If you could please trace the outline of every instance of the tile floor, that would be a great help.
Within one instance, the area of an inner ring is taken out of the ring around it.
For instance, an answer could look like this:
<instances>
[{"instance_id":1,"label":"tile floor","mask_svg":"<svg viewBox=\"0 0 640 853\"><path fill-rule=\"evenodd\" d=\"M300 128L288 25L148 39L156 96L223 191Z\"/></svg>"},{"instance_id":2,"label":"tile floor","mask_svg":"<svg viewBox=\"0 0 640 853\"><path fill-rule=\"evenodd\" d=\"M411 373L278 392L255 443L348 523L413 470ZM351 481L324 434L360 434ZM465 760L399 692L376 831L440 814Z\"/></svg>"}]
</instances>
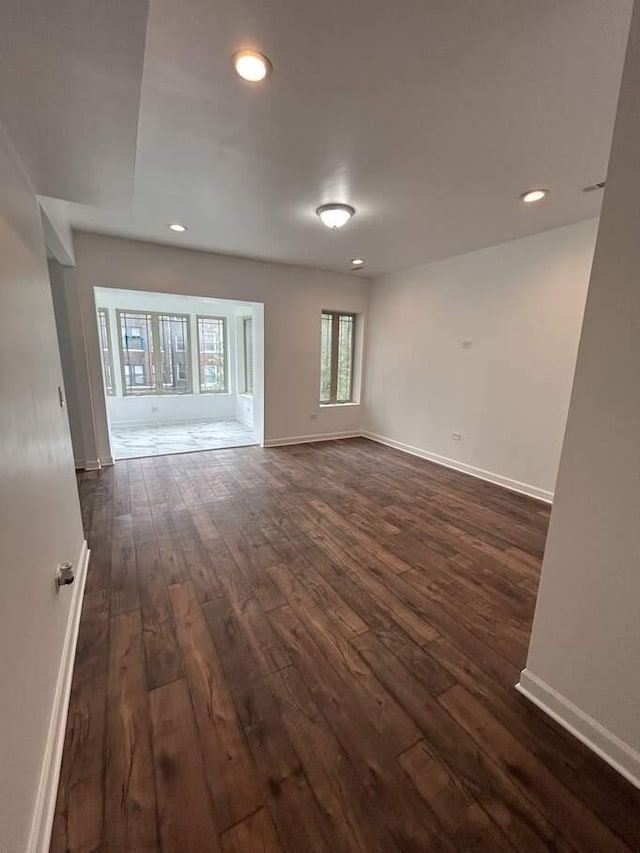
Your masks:
<instances>
[{"instance_id":1,"label":"tile floor","mask_svg":"<svg viewBox=\"0 0 640 853\"><path fill-rule=\"evenodd\" d=\"M247 426L237 421L199 421L193 422L147 426L125 427L111 427L111 435L113 455L116 460L233 447L259 444L254 434Z\"/></svg>"}]
</instances>

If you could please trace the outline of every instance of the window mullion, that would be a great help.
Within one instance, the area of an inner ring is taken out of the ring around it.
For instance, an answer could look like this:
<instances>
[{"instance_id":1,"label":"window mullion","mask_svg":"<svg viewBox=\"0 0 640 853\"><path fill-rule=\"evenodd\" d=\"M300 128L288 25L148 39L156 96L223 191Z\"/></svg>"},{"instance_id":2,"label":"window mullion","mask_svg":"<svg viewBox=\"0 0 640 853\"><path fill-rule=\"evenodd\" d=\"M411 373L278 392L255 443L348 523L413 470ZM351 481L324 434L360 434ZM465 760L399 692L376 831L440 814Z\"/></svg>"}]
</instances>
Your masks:
<instances>
[{"instance_id":1,"label":"window mullion","mask_svg":"<svg viewBox=\"0 0 640 853\"><path fill-rule=\"evenodd\" d=\"M120 355L120 367L123 395L124 396L130 393L126 382L125 359L125 346L122 322L122 316L124 312L117 308L116 313L116 320L118 339L118 347Z\"/></svg>"},{"instance_id":2,"label":"window mullion","mask_svg":"<svg viewBox=\"0 0 640 853\"><path fill-rule=\"evenodd\" d=\"M229 379L229 347L228 340L227 317L222 317L222 331L223 353L223 365L224 387L223 393L227 394L230 390Z\"/></svg>"}]
</instances>

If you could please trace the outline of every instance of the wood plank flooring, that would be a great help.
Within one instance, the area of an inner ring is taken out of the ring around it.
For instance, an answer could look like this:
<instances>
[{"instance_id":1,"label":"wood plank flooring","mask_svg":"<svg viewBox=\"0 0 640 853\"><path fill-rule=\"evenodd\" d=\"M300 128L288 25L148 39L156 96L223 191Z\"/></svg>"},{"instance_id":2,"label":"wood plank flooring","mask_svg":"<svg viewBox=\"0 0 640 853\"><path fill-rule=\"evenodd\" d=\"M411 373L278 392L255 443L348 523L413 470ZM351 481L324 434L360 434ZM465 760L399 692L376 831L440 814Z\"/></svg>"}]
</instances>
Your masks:
<instances>
[{"instance_id":1,"label":"wood plank flooring","mask_svg":"<svg viewBox=\"0 0 640 853\"><path fill-rule=\"evenodd\" d=\"M79 475L83 519L92 555L84 602L51 850L90 853L221 851L225 853L343 851L611 851L640 850L640 793L513 691L525 658L549 513L544 504L366 441L358 439L274 449L244 448L118 462L113 468Z\"/></svg>"}]
</instances>

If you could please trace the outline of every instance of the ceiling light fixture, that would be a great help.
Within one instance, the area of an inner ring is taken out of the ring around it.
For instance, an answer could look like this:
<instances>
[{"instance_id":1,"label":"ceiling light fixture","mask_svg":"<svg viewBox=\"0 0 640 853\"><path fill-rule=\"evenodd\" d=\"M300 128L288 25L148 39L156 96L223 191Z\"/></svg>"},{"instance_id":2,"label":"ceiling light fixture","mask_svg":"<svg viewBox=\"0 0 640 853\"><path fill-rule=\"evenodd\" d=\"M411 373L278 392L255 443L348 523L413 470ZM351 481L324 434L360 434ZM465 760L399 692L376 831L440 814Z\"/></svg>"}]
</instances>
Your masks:
<instances>
[{"instance_id":1,"label":"ceiling light fixture","mask_svg":"<svg viewBox=\"0 0 640 853\"><path fill-rule=\"evenodd\" d=\"M351 265L356 268L361 268L364 264L364 259L360 258L355 258L351 260Z\"/></svg>"},{"instance_id":2,"label":"ceiling light fixture","mask_svg":"<svg viewBox=\"0 0 640 853\"><path fill-rule=\"evenodd\" d=\"M241 78L250 82L259 82L266 78L272 69L272 65L269 59L262 54L253 50L245 49L237 52L233 55L233 63L236 71Z\"/></svg>"},{"instance_id":3,"label":"ceiling light fixture","mask_svg":"<svg viewBox=\"0 0 640 853\"><path fill-rule=\"evenodd\" d=\"M173 223L168 226L172 231L181 233L187 231L187 227L179 223Z\"/></svg>"},{"instance_id":4,"label":"ceiling light fixture","mask_svg":"<svg viewBox=\"0 0 640 853\"><path fill-rule=\"evenodd\" d=\"M520 198L524 203L533 203L542 200L548 196L550 190L543 188L538 188L526 192L521 195Z\"/></svg>"},{"instance_id":5,"label":"ceiling light fixture","mask_svg":"<svg viewBox=\"0 0 640 853\"><path fill-rule=\"evenodd\" d=\"M331 229L337 229L343 227L355 213L355 209L350 205L338 203L324 204L317 208L316 212L324 225Z\"/></svg>"}]
</instances>

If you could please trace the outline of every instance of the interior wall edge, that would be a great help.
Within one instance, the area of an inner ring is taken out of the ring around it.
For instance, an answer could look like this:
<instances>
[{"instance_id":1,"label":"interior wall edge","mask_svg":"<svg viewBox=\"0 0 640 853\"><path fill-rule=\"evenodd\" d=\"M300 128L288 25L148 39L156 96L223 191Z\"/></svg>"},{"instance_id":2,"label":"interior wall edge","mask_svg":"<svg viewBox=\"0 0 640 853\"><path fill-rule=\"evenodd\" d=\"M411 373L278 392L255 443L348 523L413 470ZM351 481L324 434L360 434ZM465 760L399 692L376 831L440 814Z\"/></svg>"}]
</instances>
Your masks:
<instances>
[{"instance_id":1,"label":"interior wall edge","mask_svg":"<svg viewBox=\"0 0 640 853\"><path fill-rule=\"evenodd\" d=\"M550 491L531 484L523 483L508 477L489 471L475 467L463 462L439 455L430 451L420 448L368 431L361 431L362 437L424 459L434 463L486 481L518 493L526 495L549 504L553 502L554 493Z\"/></svg>"},{"instance_id":2,"label":"interior wall edge","mask_svg":"<svg viewBox=\"0 0 640 853\"><path fill-rule=\"evenodd\" d=\"M72 591L72 599L50 720L44 757L27 850L31 853L47 853L50 843L65 737L67 719L84 591L90 554L86 540L83 541L76 564L78 568ZM63 589L59 594L63 595L68 593Z\"/></svg>"},{"instance_id":3,"label":"interior wall edge","mask_svg":"<svg viewBox=\"0 0 640 853\"><path fill-rule=\"evenodd\" d=\"M630 746L533 673L528 668L522 671L519 682L514 688L611 766L615 770L636 787L640 789L640 754Z\"/></svg>"}]
</instances>

